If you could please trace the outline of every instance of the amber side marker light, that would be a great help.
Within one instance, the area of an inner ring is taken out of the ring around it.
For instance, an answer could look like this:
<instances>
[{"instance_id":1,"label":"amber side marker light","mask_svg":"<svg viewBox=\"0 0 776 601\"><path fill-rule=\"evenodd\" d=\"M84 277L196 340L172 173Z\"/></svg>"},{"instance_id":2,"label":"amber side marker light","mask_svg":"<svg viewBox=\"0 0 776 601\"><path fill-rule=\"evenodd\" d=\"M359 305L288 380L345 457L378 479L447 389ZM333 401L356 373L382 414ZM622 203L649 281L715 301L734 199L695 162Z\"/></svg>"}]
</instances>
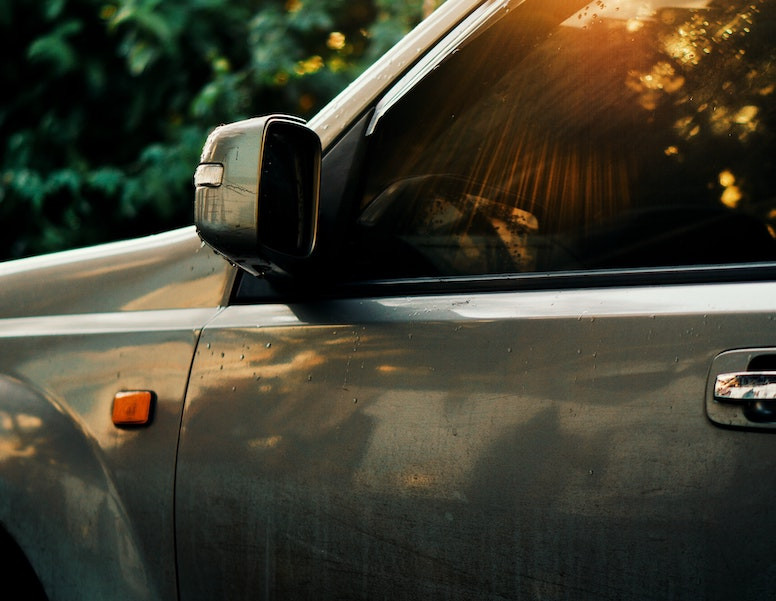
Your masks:
<instances>
[{"instance_id":1,"label":"amber side marker light","mask_svg":"<svg viewBox=\"0 0 776 601\"><path fill-rule=\"evenodd\" d=\"M115 394L113 404L112 420L115 426L136 426L145 425L150 422L154 395L151 391L122 391Z\"/></svg>"}]
</instances>

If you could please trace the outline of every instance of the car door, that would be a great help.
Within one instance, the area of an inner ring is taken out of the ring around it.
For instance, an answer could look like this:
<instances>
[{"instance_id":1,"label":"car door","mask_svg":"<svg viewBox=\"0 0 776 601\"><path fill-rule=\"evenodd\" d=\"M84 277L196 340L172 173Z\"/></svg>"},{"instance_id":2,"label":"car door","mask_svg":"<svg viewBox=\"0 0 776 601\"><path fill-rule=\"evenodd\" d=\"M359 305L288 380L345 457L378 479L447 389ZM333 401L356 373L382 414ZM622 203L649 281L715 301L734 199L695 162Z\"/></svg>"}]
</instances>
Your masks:
<instances>
[{"instance_id":1,"label":"car door","mask_svg":"<svg viewBox=\"0 0 776 601\"><path fill-rule=\"evenodd\" d=\"M332 250L322 276L297 289L245 275L230 304L204 328L195 357L182 423L176 481L176 532L181 600L220 598L455 599L762 599L776 584L770 478L776 449L767 386L745 388L745 373L763 378L776 368L776 292L774 255L772 26L775 3L601 3L589 8L566 2L525 2L464 24L392 89L328 153L324 163L324 218L321 242ZM348 184L327 192L333 167L349 166Z\"/></svg>"}]
</instances>

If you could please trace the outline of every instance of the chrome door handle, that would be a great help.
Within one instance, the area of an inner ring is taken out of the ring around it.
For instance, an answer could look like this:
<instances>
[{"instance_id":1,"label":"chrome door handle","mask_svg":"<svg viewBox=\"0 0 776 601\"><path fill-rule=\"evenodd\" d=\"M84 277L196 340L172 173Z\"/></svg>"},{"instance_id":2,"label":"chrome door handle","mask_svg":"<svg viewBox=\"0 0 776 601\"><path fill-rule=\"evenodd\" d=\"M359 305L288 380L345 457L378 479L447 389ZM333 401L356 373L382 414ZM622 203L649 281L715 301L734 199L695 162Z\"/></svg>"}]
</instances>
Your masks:
<instances>
[{"instance_id":1,"label":"chrome door handle","mask_svg":"<svg viewBox=\"0 0 776 601\"><path fill-rule=\"evenodd\" d=\"M754 348L730 350L721 353L714 358L707 379L705 402L707 415L712 422L722 426L740 428L770 430L776 434L776 347Z\"/></svg>"},{"instance_id":2,"label":"chrome door handle","mask_svg":"<svg viewBox=\"0 0 776 601\"><path fill-rule=\"evenodd\" d=\"M714 400L721 402L753 402L776 401L776 371L765 371L761 372L741 372L721 373L716 376L714 387Z\"/></svg>"}]
</instances>

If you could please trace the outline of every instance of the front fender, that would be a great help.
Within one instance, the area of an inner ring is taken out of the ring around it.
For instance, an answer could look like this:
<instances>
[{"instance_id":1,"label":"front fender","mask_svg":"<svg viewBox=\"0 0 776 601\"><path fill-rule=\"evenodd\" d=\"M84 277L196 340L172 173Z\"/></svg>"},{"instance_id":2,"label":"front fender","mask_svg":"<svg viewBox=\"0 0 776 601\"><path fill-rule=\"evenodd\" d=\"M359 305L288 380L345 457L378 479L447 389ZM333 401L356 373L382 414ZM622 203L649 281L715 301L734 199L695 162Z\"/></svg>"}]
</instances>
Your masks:
<instances>
[{"instance_id":1,"label":"front fender","mask_svg":"<svg viewBox=\"0 0 776 601\"><path fill-rule=\"evenodd\" d=\"M27 557L46 591L57 591L57 599L146 599L152 597L144 572L137 543L125 510L101 459L98 448L76 421L55 401L18 379L0 375L0 523L15 540Z\"/></svg>"}]
</instances>

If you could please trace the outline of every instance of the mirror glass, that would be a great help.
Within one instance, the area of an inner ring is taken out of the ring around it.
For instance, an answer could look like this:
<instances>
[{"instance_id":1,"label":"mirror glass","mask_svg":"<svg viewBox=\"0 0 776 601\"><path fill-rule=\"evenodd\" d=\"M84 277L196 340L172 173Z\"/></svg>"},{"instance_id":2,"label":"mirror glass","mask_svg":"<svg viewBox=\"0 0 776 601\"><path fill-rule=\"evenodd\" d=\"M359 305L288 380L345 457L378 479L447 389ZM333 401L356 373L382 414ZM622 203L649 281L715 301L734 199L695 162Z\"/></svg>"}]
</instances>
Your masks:
<instances>
[{"instance_id":1,"label":"mirror glass","mask_svg":"<svg viewBox=\"0 0 776 601\"><path fill-rule=\"evenodd\" d=\"M289 256L301 258L309 256L314 246L319 174L318 170L320 150L320 144L316 135L304 126L293 123L277 121L268 124L263 147L259 191L259 205L258 226L260 243L263 248Z\"/></svg>"}]
</instances>

